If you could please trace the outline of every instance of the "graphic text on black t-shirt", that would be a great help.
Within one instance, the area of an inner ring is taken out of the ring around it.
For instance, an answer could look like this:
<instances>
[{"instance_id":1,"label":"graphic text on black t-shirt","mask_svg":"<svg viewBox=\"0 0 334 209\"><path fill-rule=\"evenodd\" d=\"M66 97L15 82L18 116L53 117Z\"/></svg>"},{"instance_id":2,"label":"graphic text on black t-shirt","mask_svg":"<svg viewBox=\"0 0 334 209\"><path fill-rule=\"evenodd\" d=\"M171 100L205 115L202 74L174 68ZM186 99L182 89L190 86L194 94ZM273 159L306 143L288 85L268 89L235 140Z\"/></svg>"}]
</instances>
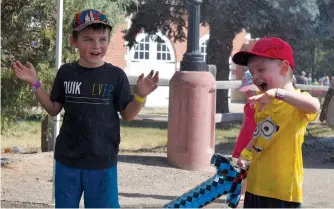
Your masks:
<instances>
[{"instance_id":1,"label":"graphic text on black t-shirt","mask_svg":"<svg viewBox=\"0 0 334 209\"><path fill-rule=\"evenodd\" d=\"M96 96L95 95L102 97L100 96L105 97L111 98L111 94L114 88L113 85L109 84L99 84L93 83L92 92L92 96Z\"/></svg>"},{"instance_id":2,"label":"graphic text on black t-shirt","mask_svg":"<svg viewBox=\"0 0 334 209\"><path fill-rule=\"evenodd\" d=\"M90 89L92 93L88 94L84 93L82 89L85 85L82 81L78 82L79 81L64 81L64 85L65 91L66 102L73 103L89 104L100 105L108 105L110 104L110 100L112 96L112 91L114 90L114 86L111 84L96 83L90 84L92 87L87 89Z\"/></svg>"},{"instance_id":3,"label":"graphic text on black t-shirt","mask_svg":"<svg viewBox=\"0 0 334 209\"><path fill-rule=\"evenodd\" d=\"M79 95L81 94L80 87L82 83L83 82L70 81L66 81L64 82L65 94L74 94Z\"/></svg>"}]
</instances>

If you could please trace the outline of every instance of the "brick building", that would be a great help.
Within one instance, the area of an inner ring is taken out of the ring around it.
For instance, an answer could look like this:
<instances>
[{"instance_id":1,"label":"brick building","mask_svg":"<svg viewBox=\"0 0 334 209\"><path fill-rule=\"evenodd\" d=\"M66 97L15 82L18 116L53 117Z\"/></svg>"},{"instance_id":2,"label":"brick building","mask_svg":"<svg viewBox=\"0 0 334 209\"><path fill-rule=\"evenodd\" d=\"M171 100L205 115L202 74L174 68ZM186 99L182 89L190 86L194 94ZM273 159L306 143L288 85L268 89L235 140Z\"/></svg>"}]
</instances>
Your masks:
<instances>
[{"instance_id":1,"label":"brick building","mask_svg":"<svg viewBox=\"0 0 334 209\"><path fill-rule=\"evenodd\" d=\"M180 63L182 60L187 47L187 42L178 42L174 43L161 33L156 34L165 42L163 43L154 42L146 33L138 34L136 39L138 44L130 50L126 47L126 43L123 37L124 35L122 31L130 27L131 21L128 19L121 25L114 29L108 51L104 60L120 67L125 71L127 75L138 76L143 72L146 76L151 69L158 70L161 78L171 79L175 71L180 70ZM168 107L168 97L169 87L157 87L159 88L147 98L146 106L157 107ZM244 29L243 31L236 35L235 39L233 41L233 48L231 55L242 49L249 50L253 42ZM206 60L206 50L209 37L209 27L200 26L200 50ZM244 70L243 66L237 66L231 63L230 68L230 80L241 80ZM241 100L243 99L242 95L231 89L230 94L232 100ZM230 60L232 58L225 58Z\"/></svg>"}]
</instances>

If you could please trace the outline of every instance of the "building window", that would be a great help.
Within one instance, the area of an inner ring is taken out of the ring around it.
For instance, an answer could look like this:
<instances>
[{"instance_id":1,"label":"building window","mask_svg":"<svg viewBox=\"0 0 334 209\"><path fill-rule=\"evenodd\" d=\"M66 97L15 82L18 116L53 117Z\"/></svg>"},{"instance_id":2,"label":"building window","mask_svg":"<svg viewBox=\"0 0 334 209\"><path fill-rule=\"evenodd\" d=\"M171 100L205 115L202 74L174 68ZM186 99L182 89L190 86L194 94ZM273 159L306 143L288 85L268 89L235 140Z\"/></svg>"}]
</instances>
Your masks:
<instances>
[{"instance_id":1,"label":"building window","mask_svg":"<svg viewBox=\"0 0 334 209\"><path fill-rule=\"evenodd\" d=\"M150 56L150 38L151 37L147 36L146 37L142 39L139 43L138 45L137 43L134 49L135 50L134 57L135 60L149 60Z\"/></svg>"},{"instance_id":2,"label":"building window","mask_svg":"<svg viewBox=\"0 0 334 209\"><path fill-rule=\"evenodd\" d=\"M147 35L139 41L139 43L135 45L134 50L134 60L139 61L139 60L154 61L172 61L172 55L170 50L168 46L164 40L160 38L159 42L155 40L157 40L157 39L156 35Z\"/></svg>"},{"instance_id":3,"label":"building window","mask_svg":"<svg viewBox=\"0 0 334 209\"><path fill-rule=\"evenodd\" d=\"M207 47L209 39L207 39L207 40L202 42L200 46L200 51L202 55L205 62L207 61Z\"/></svg>"},{"instance_id":4,"label":"building window","mask_svg":"<svg viewBox=\"0 0 334 209\"><path fill-rule=\"evenodd\" d=\"M171 61L171 55L169 50L165 42L163 43L158 43L157 46L157 60Z\"/></svg>"}]
</instances>

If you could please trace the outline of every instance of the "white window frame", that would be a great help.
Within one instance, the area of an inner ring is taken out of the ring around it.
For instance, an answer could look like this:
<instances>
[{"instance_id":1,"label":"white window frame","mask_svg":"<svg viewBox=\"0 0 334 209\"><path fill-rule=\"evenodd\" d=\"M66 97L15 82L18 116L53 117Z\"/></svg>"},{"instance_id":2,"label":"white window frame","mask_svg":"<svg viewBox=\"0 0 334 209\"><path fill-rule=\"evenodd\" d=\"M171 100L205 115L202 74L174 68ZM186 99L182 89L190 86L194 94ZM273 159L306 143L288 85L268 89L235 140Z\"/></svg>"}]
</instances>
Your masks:
<instances>
[{"instance_id":1,"label":"white window frame","mask_svg":"<svg viewBox=\"0 0 334 209\"><path fill-rule=\"evenodd\" d=\"M129 61L137 62L140 61L149 61L160 62L175 63L175 59L176 59L174 48L169 39L161 34L159 31L156 35L160 37L164 42L162 45L165 45L169 52L170 56L170 60L158 60L157 55L158 57L158 45L159 43L151 39L149 41L149 59L139 59L141 58L135 59L136 46L137 47L139 47L140 41L144 38L146 38L148 34L146 33L141 33L137 35L136 41L138 44L138 45L133 47L128 54ZM145 45L144 44L144 49L145 49ZM166 53L164 50L163 53ZM147 52L146 51L146 50L143 51Z\"/></svg>"},{"instance_id":2,"label":"white window frame","mask_svg":"<svg viewBox=\"0 0 334 209\"><path fill-rule=\"evenodd\" d=\"M207 35L202 36L199 41L199 43L200 51L203 57L205 63L206 61L207 63L207 43L210 37L210 34L205 34ZM202 52L202 48L205 48L205 52Z\"/></svg>"}]
</instances>

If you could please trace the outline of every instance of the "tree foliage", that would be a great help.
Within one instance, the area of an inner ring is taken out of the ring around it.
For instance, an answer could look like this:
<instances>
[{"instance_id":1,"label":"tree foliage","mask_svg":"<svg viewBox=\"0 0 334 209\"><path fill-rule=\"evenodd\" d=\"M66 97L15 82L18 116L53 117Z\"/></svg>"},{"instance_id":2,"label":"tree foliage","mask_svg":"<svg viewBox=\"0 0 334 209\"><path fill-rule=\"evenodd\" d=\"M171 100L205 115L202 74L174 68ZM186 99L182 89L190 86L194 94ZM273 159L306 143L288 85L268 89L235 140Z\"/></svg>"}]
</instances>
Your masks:
<instances>
[{"instance_id":1,"label":"tree foliage","mask_svg":"<svg viewBox=\"0 0 334 209\"><path fill-rule=\"evenodd\" d=\"M251 33L253 37L278 36L289 42L295 50L295 57L297 65L297 72L303 70L310 68L314 65L314 48L317 41L328 38L328 30L323 30L325 26L333 25L333 20L329 18L333 11L333 5L332 1L326 0L297 0L293 1L287 0L255 0L251 1L235 0L203 0L201 7L201 23L210 27L210 37L207 50L208 56L208 64L213 64L217 66L217 80L228 80L229 72L229 58L231 54L232 46L232 41L237 33L244 29ZM187 13L187 4L192 1L182 0L176 1L146 0L138 3L138 10L135 14L132 20L132 25L124 37L130 47L135 43L135 37L139 32L144 31L149 34L153 34L160 31L174 41L185 41L186 37L184 30L186 26L185 18ZM228 112L227 94L227 90L219 90L217 93L217 112Z\"/></svg>"},{"instance_id":2,"label":"tree foliage","mask_svg":"<svg viewBox=\"0 0 334 209\"><path fill-rule=\"evenodd\" d=\"M1 39L2 43L1 60L1 108L2 130L12 122L20 118L29 116L32 112L32 108L37 106L37 103L31 92L29 87L24 83L16 79L12 71L11 66L12 61L19 60L24 63L28 61L32 63L38 72L39 79L41 80L45 89L50 92L56 68L55 64L56 54L55 55L56 41L57 11L57 1L51 0L3 0L1 3ZM78 59L78 55L75 50L69 43L69 37L71 29L71 22L75 13L81 10L91 8L98 9L106 14L114 26L124 20L126 8L133 2L130 0L74 0L70 1L64 1L63 12L63 51L62 58L63 62L70 62Z\"/></svg>"}]
</instances>

